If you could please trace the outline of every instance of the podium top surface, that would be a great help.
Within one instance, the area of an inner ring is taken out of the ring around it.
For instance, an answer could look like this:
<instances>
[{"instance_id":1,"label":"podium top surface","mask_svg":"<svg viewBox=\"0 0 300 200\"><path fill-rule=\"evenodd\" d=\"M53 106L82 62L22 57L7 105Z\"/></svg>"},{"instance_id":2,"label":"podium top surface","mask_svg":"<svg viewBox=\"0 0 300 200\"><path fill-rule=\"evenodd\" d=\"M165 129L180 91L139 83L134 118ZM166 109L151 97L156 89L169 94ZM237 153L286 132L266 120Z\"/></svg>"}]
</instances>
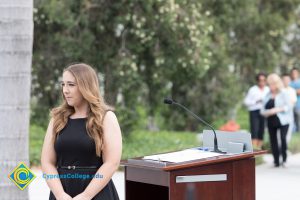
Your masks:
<instances>
[{"instance_id":1,"label":"podium top surface","mask_svg":"<svg viewBox=\"0 0 300 200\"><path fill-rule=\"evenodd\" d=\"M121 163L122 166L129 167L146 168L154 170L160 170L169 171L187 168L192 167L202 166L232 161L250 158L259 155L265 154L268 151L262 150L258 151L256 151L252 152L232 155L221 155L214 157L188 161L186 162L174 163L161 161L149 160L144 160L142 157L132 158L126 160L122 160Z\"/></svg>"}]
</instances>

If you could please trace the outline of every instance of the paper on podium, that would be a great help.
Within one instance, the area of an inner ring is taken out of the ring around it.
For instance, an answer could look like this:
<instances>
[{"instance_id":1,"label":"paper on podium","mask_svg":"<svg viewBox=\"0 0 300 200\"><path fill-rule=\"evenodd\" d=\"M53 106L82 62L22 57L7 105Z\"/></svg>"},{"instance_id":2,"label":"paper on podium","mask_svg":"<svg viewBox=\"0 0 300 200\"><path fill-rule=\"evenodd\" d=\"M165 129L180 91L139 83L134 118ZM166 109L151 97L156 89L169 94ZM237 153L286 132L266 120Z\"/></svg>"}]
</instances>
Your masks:
<instances>
[{"instance_id":1,"label":"paper on podium","mask_svg":"<svg viewBox=\"0 0 300 200\"><path fill-rule=\"evenodd\" d=\"M170 162L176 163L180 162L184 162L194 160L212 157L218 156L223 154L221 154L213 152L204 151L197 149L187 149L185 150L179 151L170 153L160 154L148 156L144 156L143 159L150 160L154 160Z\"/></svg>"}]
</instances>

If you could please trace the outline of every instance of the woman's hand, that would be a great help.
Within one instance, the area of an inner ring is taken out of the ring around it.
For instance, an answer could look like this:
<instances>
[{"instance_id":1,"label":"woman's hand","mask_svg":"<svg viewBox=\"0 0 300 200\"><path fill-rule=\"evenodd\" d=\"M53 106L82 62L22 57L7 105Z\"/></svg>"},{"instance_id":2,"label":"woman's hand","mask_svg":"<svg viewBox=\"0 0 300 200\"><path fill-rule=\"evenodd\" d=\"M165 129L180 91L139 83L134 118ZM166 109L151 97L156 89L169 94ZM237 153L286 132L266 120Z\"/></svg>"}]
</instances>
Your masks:
<instances>
[{"instance_id":1,"label":"woman's hand","mask_svg":"<svg viewBox=\"0 0 300 200\"><path fill-rule=\"evenodd\" d=\"M262 113L260 114L265 117L266 117L266 118L271 116L272 115L273 115L271 111L271 109L267 110L266 110Z\"/></svg>"},{"instance_id":2,"label":"woman's hand","mask_svg":"<svg viewBox=\"0 0 300 200\"><path fill-rule=\"evenodd\" d=\"M72 200L72 197L66 193L65 193L61 194L61 195L57 197L57 200Z\"/></svg>"},{"instance_id":3,"label":"woman's hand","mask_svg":"<svg viewBox=\"0 0 300 200\"><path fill-rule=\"evenodd\" d=\"M283 112L284 110L284 109L280 107L276 107L271 109L270 108L270 112L273 113L270 115L274 115L280 112Z\"/></svg>"},{"instance_id":4,"label":"woman's hand","mask_svg":"<svg viewBox=\"0 0 300 200\"><path fill-rule=\"evenodd\" d=\"M262 114L264 117L269 117L275 115L280 112L284 111L284 109L280 107L274 107L276 108L272 108L264 111Z\"/></svg>"},{"instance_id":5,"label":"woman's hand","mask_svg":"<svg viewBox=\"0 0 300 200\"><path fill-rule=\"evenodd\" d=\"M88 196L88 195L83 192L84 193L81 193L74 197L73 200L91 200L92 198Z\"/></svg>"}]
</instances>

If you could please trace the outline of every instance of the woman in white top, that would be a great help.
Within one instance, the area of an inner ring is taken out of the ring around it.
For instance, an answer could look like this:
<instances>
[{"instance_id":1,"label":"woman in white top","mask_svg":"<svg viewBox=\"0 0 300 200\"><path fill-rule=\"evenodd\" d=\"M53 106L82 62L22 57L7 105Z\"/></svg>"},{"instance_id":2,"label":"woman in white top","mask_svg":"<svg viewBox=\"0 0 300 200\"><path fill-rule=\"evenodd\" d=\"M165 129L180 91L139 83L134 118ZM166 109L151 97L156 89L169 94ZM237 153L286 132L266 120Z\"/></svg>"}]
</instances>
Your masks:
<instances>
[{"instance_id":1,"label":"woman in white top","mask_svg":"<svg viewBox=\"0 0 300 200\"><path fill-rule=\"evenodd\" d=\"M244 100L244 103L247 107L249 111L250 126L250 130L252 138L252 141L254 148L262 149L261 148L263 144L263 138L265 125L265 121L264 117L260 114L260 111L263 105L263 100L268 92L269 92L269 88L266 85L266 75L262 73L260 73L256 75L256 77L257 85L252 86L249 90Z\"/></svg>"}]
</instances>

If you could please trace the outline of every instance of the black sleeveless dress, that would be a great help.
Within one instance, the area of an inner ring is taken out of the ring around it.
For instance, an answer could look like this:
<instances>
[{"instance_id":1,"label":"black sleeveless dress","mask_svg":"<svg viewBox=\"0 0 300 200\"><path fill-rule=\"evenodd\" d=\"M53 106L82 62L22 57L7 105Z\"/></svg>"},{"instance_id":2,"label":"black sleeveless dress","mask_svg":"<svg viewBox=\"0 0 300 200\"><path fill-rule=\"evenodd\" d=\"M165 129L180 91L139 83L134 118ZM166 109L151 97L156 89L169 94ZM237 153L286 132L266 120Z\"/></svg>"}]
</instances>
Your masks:
<instances>
[{"instance_id":1,"label":"black sleeveless dress","mask_svg":"<svg viewBox=\"0 0 300 200\"><path fill-rule=\"evenodd\" d=\"M74 118L76 119L69 118L66 126L62 129L55 142L54 146L57 157L57 168L64 191L72 197L74 197L79 194L83 192L88 185L92 179L92 176L95 175L99 167L103 164L102 157L99 157L96 155L95 144L92 138L89 137L86 130L86 123L87 118ZM95 200L119 200L119 198L113 182L111 179L106 186L92 199ZM64 166L82 166L77 169L65 169ZM50 190L49 200L57 200ZM100 173L93 178L101 178ZM89 168L93 166L98 168Z\"/></svg>"}]
</instances>

